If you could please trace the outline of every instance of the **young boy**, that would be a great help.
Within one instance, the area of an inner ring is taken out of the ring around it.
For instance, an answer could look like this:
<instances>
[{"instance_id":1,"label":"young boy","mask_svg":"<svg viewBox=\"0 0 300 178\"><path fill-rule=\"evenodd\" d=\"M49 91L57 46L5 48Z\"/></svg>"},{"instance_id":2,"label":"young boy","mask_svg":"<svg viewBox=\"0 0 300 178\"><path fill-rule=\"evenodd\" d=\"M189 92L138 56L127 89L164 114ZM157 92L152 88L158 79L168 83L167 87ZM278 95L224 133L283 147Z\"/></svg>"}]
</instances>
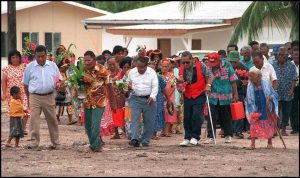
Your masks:
<instances>
[{"instance_id":1,"label":"young boy","mask_svg":"<svg viewBox=\"0 0 300 178\"><path fill-rule=\"evenodd\" d=\"M24 113L28 113L28 111L24 110L21 98L21 95L20 88L16 86L13 86L10 90L10 95L12 96L10 108L8 114L10 118L10 129L9 136L8 140L6 144L6 147L11 147L11 141L14 137L15 139L15 147L18 147L20 138L24 137L24 129L22 119L24 115Z\"/></svg>"}]
</instances>

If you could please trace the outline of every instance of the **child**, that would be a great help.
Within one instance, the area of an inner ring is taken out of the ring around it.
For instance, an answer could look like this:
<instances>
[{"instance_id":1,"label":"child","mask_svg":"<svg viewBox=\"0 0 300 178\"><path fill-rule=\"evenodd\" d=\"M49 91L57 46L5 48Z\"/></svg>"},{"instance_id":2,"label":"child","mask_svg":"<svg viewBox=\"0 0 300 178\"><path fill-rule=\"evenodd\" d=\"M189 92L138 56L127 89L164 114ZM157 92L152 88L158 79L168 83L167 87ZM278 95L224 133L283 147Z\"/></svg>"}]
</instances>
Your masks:
<instances>
[{"instance_id":1,"label":"child","mask_svg":"<svg viewBox=\"0 0 300 178\"><path fill-rule=\"evenodd\" d=\"M24 113L29 113L25 110L24 110L21 98L21 95L20 88L16 86L13 86L10 90L10 95L12 96L10 108L8 114L10 118L10 129L9 136L8 140L6 144L6 147L11 147L11 145L10 144L12 139L15 138L15 147L18 147L20 138L24 137L24 131L22 119L24 115Z\"/></svg>"}]
</instances>

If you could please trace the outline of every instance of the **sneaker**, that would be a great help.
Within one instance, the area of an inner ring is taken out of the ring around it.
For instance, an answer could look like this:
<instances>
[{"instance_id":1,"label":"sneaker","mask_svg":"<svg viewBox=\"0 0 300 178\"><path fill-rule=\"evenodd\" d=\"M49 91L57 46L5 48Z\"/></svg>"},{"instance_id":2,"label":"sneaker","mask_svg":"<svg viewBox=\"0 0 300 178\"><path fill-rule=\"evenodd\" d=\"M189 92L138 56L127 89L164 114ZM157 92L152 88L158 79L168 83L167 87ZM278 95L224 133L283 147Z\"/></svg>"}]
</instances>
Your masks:
<instances>
[{"instance_id":1,"label":"sneaker","mask_svg":"<svg viewBox=\"0 0 300 178\"><path fill-rule=\"evenodd\" d=\"M231 143L231 136L226 136L225 139L225 143Z\"/></svg>"},{"instance_id":2,"label":"sneaker","mask_svg":"<svg viewBox=\"0 0 300 178\"><path fill-rule=\"evenodd\" d=\"M190 145L191 144L195 146L198 145L198 140L194 138L193 137L190 141Z\"/></svg>"},{"instance_id":3,"label":"sneaker","mask_svg":"<svg viewBox=\"0 0 300 178\"><path fill-rule=\"evenodd\" d=\"M203 143L206 144L213 144L214 143L214 139L213 138L209 138Z\"/></svg>"},{"instance_id":4,"label":"sneaker","mask_svg":"<svg viewBox=\"0 0 300 178\"><path fill-rule=\"evenodd\" d=\"M180 143L180 146L189 146L187 145L191 142L189 140L185 139L184 141Z\"/></svg>"}]
</instances>

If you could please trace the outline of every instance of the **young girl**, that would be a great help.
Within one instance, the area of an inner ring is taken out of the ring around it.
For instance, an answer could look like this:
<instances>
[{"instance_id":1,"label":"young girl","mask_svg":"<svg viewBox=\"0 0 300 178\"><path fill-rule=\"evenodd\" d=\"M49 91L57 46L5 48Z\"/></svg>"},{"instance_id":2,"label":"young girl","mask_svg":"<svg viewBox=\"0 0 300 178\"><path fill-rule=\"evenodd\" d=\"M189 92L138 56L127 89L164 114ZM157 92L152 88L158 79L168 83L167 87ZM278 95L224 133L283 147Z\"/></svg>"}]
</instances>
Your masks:
<instances>
[{"instance_id":1,"label":"young girl","mask_svg":"<svg viewBox=\"0 0 300 178\"><path fill-rule=\"evenodd\" d=\"M9 136L8 140L6 144L6 147L11 147L11 141L14 137L15 139L15 147L18 147L20 138L24 137L24 131L22 119L24 115L24 113L28 113L28 111L24 110L23 105L21 98L21 95L20 88L16 86L13 86L10 90L10 94L12 97L11 101L10 102L10 109L8 113L8 114L10 118L10 129Z\"/></svg>"},{"instance_id":2,"label":"young girl","mask_svg":"<svg viewBox=\"0 0 300 178\"><path fill-rule=\"evenodd\" d=\"M251 144L249 149L255 149L255 139L259 138L263 138L268 140L267 148L273 148L272 143L272 138L275 130L276 124L275 126L276 118L278 115L278 102L277 95L273 89L270 82L262 79L262 75L260 69L256 69L249 72L249 78L251 82L248 86L247 90L246 105L246 113L250 121Z\"/></svg>"}]
</instances>

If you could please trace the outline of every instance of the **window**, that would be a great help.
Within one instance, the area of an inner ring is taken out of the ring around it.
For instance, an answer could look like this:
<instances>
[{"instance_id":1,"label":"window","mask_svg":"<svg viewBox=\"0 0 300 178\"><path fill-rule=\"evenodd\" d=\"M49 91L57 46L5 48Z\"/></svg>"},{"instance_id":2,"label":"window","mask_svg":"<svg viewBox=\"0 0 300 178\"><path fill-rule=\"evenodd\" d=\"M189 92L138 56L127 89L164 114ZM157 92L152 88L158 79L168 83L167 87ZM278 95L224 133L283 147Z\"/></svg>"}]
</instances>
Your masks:
<instances>
[{"instance_id":1,"label":"window","mask_svg":"<svg viewBox=\"0 0 300 178\"><path fill-rule=\"evenodd\" d=\"M1 57L8 57L8 43L7 36L7 32L1 32Z\"/></svg>"},{"instance_id":2,"label":"window","mask_svg":"<svg viewBox=\"0 0 300 178\"><path fill-rule=\"evenodd\" d=\"M47 51L52 52L53 50L57 50L56 49L61 43L61 33L56 33L46 32L45 35L45 44Z\"/></svg>"},{"instance_id":3,"label":"window","mask_svg":"<svg viewBox=\"0 0 300 178\"><path fill-rule=\"evenodd\" d=\"M201 50L201 39L192 39L192 50Z\"/></svg>"},{"instance_id":4,"label":"window","mask_svg":"<svg viewBox=\"0 0 300 178\"><path fill-rule=\"evenodd\" d=\"M29 40L37 45L39 45L39 33L35 32L31 33L32 32L22 32L22 49L26 48L25 47L25 37L29 38Z\"/></svg>"}]
</instances>

